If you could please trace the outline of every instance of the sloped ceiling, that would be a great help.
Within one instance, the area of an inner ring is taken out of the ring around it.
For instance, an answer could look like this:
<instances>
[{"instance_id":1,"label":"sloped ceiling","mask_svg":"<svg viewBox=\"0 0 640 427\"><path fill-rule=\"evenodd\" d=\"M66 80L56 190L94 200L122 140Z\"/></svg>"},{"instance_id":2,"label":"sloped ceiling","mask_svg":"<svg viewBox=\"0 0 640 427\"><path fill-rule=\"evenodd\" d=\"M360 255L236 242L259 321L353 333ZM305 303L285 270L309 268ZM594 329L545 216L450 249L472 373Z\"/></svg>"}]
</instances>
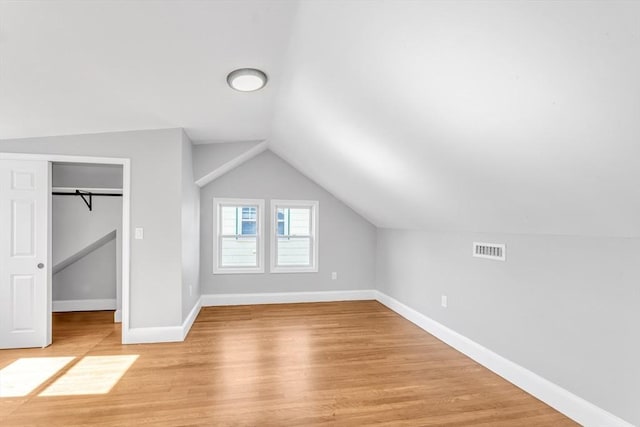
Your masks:
<instances>
[{"instance_id":1,"label":"sloped ceiling","mask_svg":"<svg viewBox=\"0 0 640 427\"><path fill-rule=\"evenodd\" d=\"M270 148L379 226L422 229L566 234L640 236L640 2L530 2L526 1L496 2L304 2L300 4L279 97Z\"/></svg>"},{"instance_id":2,"label":"sloped ceiling","mask_svg":"<svg viewBox=\"0 0 640 427\"><path fill-rule=\"evenodd\" d=\"M108 2L0 2L0 138L182 126L193 141L270 141L268 147L379 226L441 230L628 236L640 236L640 2L622 1L490 1L326 1ZM264 90L250 94L231 91L224 80L228 71L241 66L255 66L268 72L271 81Z\"/></svg>"}]
</instances>

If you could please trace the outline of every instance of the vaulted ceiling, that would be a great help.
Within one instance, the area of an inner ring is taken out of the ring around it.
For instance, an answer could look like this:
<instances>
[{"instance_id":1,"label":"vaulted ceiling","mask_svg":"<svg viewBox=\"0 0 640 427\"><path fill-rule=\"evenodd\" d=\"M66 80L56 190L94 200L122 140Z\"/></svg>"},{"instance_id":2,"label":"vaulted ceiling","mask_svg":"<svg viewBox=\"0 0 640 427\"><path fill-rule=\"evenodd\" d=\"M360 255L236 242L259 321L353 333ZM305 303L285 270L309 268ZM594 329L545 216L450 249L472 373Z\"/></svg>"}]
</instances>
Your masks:
<instances>
[{"instance_id":1,"label":"vaulted ceiling","mask_svg":"<svg viewBox=\"0 0 640 427\"><path fill-rule=\"evenodd\" d=\"M505 1L325 1L112 2L0 3L0 138L182 126L195 142L268 141L268 147L379 226L442 230L640 237L640 2ZM238 93L226 87L226 73L244 65L266 70L271 81L257 93Z\"/></svg>"}]
</instances>

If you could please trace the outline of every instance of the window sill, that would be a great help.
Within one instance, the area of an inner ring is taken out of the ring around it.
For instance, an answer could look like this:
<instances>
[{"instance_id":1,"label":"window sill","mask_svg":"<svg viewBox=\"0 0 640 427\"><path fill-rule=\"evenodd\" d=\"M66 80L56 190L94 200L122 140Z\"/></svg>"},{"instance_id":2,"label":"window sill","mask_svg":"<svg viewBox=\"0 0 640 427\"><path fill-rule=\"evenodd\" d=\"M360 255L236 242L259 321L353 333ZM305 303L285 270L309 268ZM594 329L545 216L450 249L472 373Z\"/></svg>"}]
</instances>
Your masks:
<instances>
[{"instance_id":1,"label":"window sill","mask_svg":"<svg viewBox=\"0 0 640 427\"><path fill-rule=\"evenodd\" d=\"M271 267L270 273L280 274L285 273L317 273L318 271L317 267Z\"/></svg>"},{"instance_id":2,"label":"window sill","mask_svg":"<svg viewBox=\"0 0 640 427\"><path fill-rule=\"evenodd\" d=\"M265 272L263 268L250 268L252 269L244 268L217 268L213 270L213 275L228 274L261 274Z\"/></svg>"}]
</instances>

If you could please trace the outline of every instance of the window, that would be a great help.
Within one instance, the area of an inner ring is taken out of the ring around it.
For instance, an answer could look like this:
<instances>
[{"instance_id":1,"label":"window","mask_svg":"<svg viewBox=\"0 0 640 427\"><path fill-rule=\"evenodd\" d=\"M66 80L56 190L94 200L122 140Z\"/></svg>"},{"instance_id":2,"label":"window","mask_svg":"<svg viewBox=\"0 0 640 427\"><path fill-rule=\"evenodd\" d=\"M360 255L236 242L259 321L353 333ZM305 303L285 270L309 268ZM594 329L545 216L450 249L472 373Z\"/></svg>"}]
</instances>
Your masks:
<instances>
[{"instance_id":1,"label":"window","mask_svg":"<svg viewBox=\"0 0 640 427\"><path fill-rule=\"evenodd\" d=\"M318 238L317 234L318 224L317 218L318 212L318 201L297 201L271 200L272 219L271 236L271 272L277 273L294 272L318 272Z\"/></svg>"},{"instance_id":2,"label":"window","mask_svg":"<svg viewBox=\"0 0 640 427\"><path fill-rule=\"evenodd\" d=\"M262 237L264 204L264 200L244 199L226 199L214 198L214 216L216 235L213 248L214 262L214 274L235 273L264 273L264 246Z\"/></svg>"}]
</instances>

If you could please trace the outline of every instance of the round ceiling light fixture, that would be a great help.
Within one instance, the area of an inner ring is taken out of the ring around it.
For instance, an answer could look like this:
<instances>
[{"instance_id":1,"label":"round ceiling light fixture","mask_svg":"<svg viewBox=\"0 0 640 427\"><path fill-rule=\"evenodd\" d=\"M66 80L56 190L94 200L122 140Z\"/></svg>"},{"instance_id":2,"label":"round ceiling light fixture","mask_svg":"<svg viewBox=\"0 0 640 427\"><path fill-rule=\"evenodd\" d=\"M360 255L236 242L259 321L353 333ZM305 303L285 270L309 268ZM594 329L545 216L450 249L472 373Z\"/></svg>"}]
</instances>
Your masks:
<instances>
[{"instance_id":1,"label":"round ceiling light fixture","mask_svg":"<svg viewBox=\"0 0 640 427\"><path fill-rule=\"evenodd\" d=\"M267 82L267 75L260 70L251 68L240 68L242 69L237 69L228 74L227 81L230 87L238 91L249 92L258 90L264 87Z\"/></svg>"}]
</instances>

